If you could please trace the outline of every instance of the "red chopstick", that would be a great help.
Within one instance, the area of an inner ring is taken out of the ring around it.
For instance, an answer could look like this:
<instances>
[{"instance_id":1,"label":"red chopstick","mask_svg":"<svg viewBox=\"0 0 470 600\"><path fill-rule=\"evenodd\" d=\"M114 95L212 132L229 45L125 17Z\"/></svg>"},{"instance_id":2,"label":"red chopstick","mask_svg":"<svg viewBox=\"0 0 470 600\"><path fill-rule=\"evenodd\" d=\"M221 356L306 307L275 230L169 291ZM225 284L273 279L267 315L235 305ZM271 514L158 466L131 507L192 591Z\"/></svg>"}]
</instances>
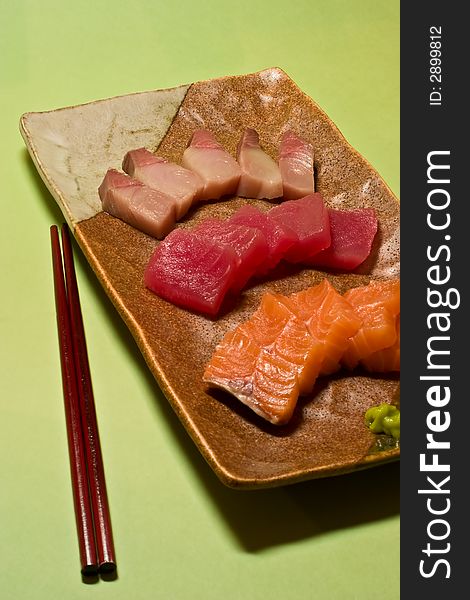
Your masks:
<instances>
[{"instance_id":1,"label":"red chopstick","mask_svg":"<svg viewBox=\"0 0 470 600\"><path fill-rule=\"evenodd\" d=\"M116 564L110 516L96 414L77 283L73 259L73 253L67 226L62 226L62 253L60 247L58 229L54 224L51 228L51 238L56 306L66 420L72 483L82 574L111 573L116 570Z\"/></svg>"}]
</instances>

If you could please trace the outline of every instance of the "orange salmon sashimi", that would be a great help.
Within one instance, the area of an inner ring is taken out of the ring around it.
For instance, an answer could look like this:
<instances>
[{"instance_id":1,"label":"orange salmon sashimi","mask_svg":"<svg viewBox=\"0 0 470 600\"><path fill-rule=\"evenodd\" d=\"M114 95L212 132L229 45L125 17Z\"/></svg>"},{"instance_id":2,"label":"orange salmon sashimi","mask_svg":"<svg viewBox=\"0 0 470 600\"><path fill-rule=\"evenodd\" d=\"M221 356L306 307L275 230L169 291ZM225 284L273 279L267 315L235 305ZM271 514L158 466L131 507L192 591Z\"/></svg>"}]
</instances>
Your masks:
<instances>
[{"instance_id":1,"label":"orange salmon sashimi","mask_svg":"<svg viewBox=\"0 0 470 600\"><path fill-rule=\"evenodd\" d=\"M271 314L275 312L283 316L284 324L282 331L276 338L272 346L263 350L275 356L292 364L297 375L300 395L311 392L317 379L324 356L324 349L321 341L310 332L303 321L299 319L296 313L292 311L286 303L286 297L279 294L268 292L262 298L262 305L266 313Z\"/></svg>"},{"instance_id":2,"label":"orange salmon sashimi","mask_svg":"<svg viewBox=\"0 0 470 600\"><path fill-rule=\"evenodd\" d=\"M363 324L360 330L351 339L342 359L342 364L352 370L362 361L377 352L393 346L397 340L396 320L400 312L400 283L398 279L383 281L374 281L365 286L354 288L344 294L344 298L351 303L359 317L363 318Z\"/></svg>"},{"instance_id":3,"label":"orange salmon sashimi","mask_svg":"<svg viewBox=\"0 0 470 600\"><path fill-rule=\"evenodd\" d=\"M391 346L373 353L366 358L360 361L362 366L367 370L371 372L400 372L400 317L398 314L396 321L396 331L397 335L395 343Z\"/></svg>"},{"instance_id":4,"label":"orange salmon sashimi","mask_svg":"<svg viewBox=\"0 0 470 600\"><path fill-rule=\"evenodd\" d=\"M291 418L299 395L311 390L318 375L324 354L323 344L312 336L303 322L296 317L285 304L282 296L268 292L263 297L259 308L249 320L226 334L222 341L217 347L204 373L203 381L227 390L262 417L275 424L284 424Z\"/></svg>"},{"instance_id":5,"label":"orange salmon sashimi","mask_svg":"<svg viewBox=\"0 0 470 600\"><path fill-rule=\"evenodd\" d=\"M342 297L326 279L318 285L288 296L268 292L263 295L259 308L250 319L225 335L206 367L203 378L205 382L228 391L262 417L275 424L286 424L292 416L299 396L311 392L318 376L333 373L343 364L351 368L360 363L370 371L385 372L399 370L400 349L399 344L399 281L374 282L360 288L351 289Z\"/></svg>"},{"instance_id":6,"label":"orange salmon sashimi","mask_svg":"<svg viewBox=\"0 0 470 600\"><path fill-rule=\"evenodd\" d=\"M322 342L324 346L324 358L320 367L319 375L326 375L336 372L340 367L340 360L349 345L349 339L358 332L362 324L362 320L348 301L338 293L328 280L324 279L320 284L293 294L288 297L288 304L291 309L306 325L311 335Z\"/></svg>"}]
</instances>

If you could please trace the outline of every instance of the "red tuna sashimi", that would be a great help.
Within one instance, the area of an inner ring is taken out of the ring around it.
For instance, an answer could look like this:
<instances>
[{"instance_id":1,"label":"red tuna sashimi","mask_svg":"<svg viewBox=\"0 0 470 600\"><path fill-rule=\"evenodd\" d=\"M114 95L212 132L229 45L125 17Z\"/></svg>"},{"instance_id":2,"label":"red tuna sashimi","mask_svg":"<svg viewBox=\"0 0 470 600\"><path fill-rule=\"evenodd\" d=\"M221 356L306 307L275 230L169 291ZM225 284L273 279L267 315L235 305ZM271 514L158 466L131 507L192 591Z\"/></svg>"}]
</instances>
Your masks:
<instances>
[{"instance_id":1,"label":"red tuna sashimi","mask_svg":"<svg viewBox=\"0 0 470 600\"><path fill-rule=\"evenodd\" d=\"M204 186L203 190L199 193L196 199L201 200L218 199L222 196L236 193L241 173L238 163L216 140L211 132L202 129L194 132L190 144L183 153L182 165L195 173L202 179Z\"/></svg>"},{"instance_id":2,"label":"red tuna sashimi","mask_svg":"<svg viewBox=\"0 0 470 600\"><path fill-rule=\"evenodd\" d=\"M271 199L281 197L283 192L281 173L277 164L260 146L258 133L253 129L247 128L242 136L238 146L237 159L241 169L241 176L238 186L237 195L245 198Z\"/></svg>"},{"instance_id":3,"label":"red tuna sashimi","mask_svg":"<svg viewBox=\"0 0 470 600\"><path fill-rule=\"evenodd\" d=\"M124 157L122 168L126 173L150 187L165 193L174 199L176 210L176 218L179 219L187 212L195 198L202 190L204 184L197 174L175 163L170 162L155 155L144 147L128 152Z\"/></svg>"},{"instance_id":4,"label":"red tuna sashimi","mask_svg":"<svg viewBox=\"0 0 470 600\"><path fill-rule=\"evenodd\" d=\"M232 283L237 263L237 257L230 247L201 238L188 230L176 229L168 235L164 241L159 244L150 259L145 271L144 280L146 287L164 299L184 308L216 317L226 294Z\"/></svg>"},{"instance_id":5,"label":"red tuna sashimi","mask_svg":"<svg viewBox=\"0 0 470 600\"><path fill-rule=\"evenodd\" d=\"M110 168L98 190L101 199L103 210L136 228L154 237L162 239L173 227L175 222L175 209L173 199L161 192L154 190L116 170Z\"/></svg>"},{"instance_id":6,"label":"red tuna sashimi","mask_svg":"<svg viewBox=\"0 0 470 600\"><path fill-rule=\"evenodd\" d=\"M289 248L295 244L298 240L297 236L286 224L282 224L269 217L269 215L252 206L246 205L241 208L230 218L230 222L240 225L256 228L264 234L268 247L268 255L266 261L259 266L258 274L264 274L275 267L284 256Z\"/></svg>"},{"instance_id":7,"label":"red tuna sashimi","mask_svg":"<svg viewBox=\"0 0 470 600\"><path fill-rule=\"evenodd\" d=\"M298 241L286 252L285 259L291 262L301 262L306 258L328 247L331 242L329 219L328 211L320 194L314 193L299 199L286 201L270 210L268 215L282 225L287 225L298 236Z\"/></svg>"},{"instance_id":8,"label":"red tuna sashimi","mask_svg":"<svg viewBox=\"0 0 470 600\"><path fill-rule=\"evenodd\" d=\"M361 264L369 256L378 225L377 217L374 208L364 208L352 210L344 210L329 209L329 215L331 235L331 246L303 262L308 265L335 269L352 270Z\"/></svg>"},{"instance_id":9,"label":"red tuna sashimi","mask_svg":"<svg viewBox=\"0 0 470 600\"><path fill-rule=\"evenodd\" d=\"M280 145L279 160L279 166L281 174L283 187L283 196L285 200L298 199L310 194L314 193L314 153L312 145L298 136L293 132L289 130L283 134Z\"/></svg>"},{"instance_id":10,"label":"red tuna sashimi","mask_svg":"<svg viewBox=\"0 0 470 600\"><path fill-rule=\"evenodd\" d=\"M243 288L251 277L257 273L259 266L265 262L268 254L268 248L265 236L258 229L237 224L215 218L207 218L192 230L204 240L212 240L225 245L233 249L237 257L237 267L231 287L233 291L238 292Z\"/></svg>"}]
</instances>

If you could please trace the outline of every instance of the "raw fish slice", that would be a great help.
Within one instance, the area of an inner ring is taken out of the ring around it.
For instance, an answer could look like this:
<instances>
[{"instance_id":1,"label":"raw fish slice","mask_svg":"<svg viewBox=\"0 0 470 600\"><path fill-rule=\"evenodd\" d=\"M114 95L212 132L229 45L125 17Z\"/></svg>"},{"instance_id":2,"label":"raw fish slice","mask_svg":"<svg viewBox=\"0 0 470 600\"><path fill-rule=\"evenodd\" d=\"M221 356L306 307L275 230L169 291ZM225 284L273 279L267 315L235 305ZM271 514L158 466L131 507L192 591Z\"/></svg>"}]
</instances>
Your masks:
<instances>
[{"instance_id":1,"label":"raw fish slice","mask_svg":"<svg viewBox=\"0 0 470 600\"><path fill-rule=\"evenodd\" d=\"M264 152L260 146L258 133L254 129L246 128L238 146L237 159L241 169L241 176L238 186L237 195L245 198L271 199L281 197L283 192L281 173L277 164L269 155Z\"/></svg>"},{"instance_id":2,"label":"raw fish slice","mask_svg":"<svg viewBox=\"0 0 470 600\"><path fill-rule=\"evenodd\" d=\"M205 382L226 390L263 417L269 420L275 419L279 412L287 411L290 415L294 407L299 393L297 377L290 364L281 359L277 360L270 351L285 322L280 315L267 315L259 308L252 318L227 333L217 346L205 370L203 378ZM276 362L282 373L281 381L274 386L274 378L279 372L275 370L270 375L268 365L272 367ZM257 372L264 369L264 373ZM272 393L275 386L276 392Z\"/></svg>"},{"instance_id":3,"label":"raw fish slice","mask_svg":"<svg viewBox=\"0 0 470 600\"><path fill-rule=\"evenodd\" d=\"M343 365L350 369L355 368L361 360L367 359L370 355L393 345L397 341L396 320L400 310L400 283L398 279L383 281L374 281L365 286L353 288L344 294L344 298L350 302L358 315L363 321L361 329L351 338L347 349L342 359Z\"/></svg>"},{"instance_id":4,"label":"raw fish slice","mask_svg":"<svg viewBox=\"0 0 470 600\"><path fill-rule=\"evenodd\" d=\"M331 233L331 245L326 249L305 260L303 264L319 267L326 267L334 269L351 270L357 267L369 256L374 238L376 234L378 224L375 211L372 207L345 211L333 209L328 209Z\"/></svg>"},{"instance_id":5,"label":"raw fish slice","mask_svg":"<svg viewBox=\"0 0 470 600\"><path fill-rule=\"evenodd\" d=\"M233 249L237 257L237 266L231 287L234 292L240 291L257 271L260 265L264 263L268 255L268 248L266 240L263 234L258 229L241 225L215 218L207 218L192 230L202 239L216 241Z\"/></svg>"},{"instance_id":6,"label":"raw fish slice","mask_svg":"<svg viewBox=\"0 0 470 600\"><path fill-rule=\"evenodd\" d=\"M299 394L306 394L312 390L320 369L324 356L324 350L322 342L307 329L306 325L290 307L286 301L286 297L279 294L268 292L262 296L260 308L251 320L255 329L252 336L256 336L256 331L264 331L263 335L265 339L263 346L267 352L289 362L297 375L299 386ZM277 318L277 327L274 325Z\"/></svg>"},{"instance_id":7,"label":"raw fish slice","mask_svg":"<svg viewBox=\"0 0 470 600\"><path fill-rule=\"evenodd\" d=\"M395 344L396 339L395 318L385 307L375 306L361 311L356 307L359 314L363 315L363 326L355 336L351 339L347 349L344 354L342 360L342 364L350 369L355 368L361 360L365 359L373 353Z\"/></svg>"},{"instance_id":8,"label":"raw fish slice","mask_svg":"<svg viewBox=\"0 0 470 600\"><path fill-rule=\"evenodd\" d=\"M292 415L299 396L298 378L291 364L267 351L259 348L245 332L237 329L228 334L218 346L205 371L203 380L213 386L226 390L251 409L257 414L274 424L282 424L288 422Z\"/></svg>"},{"instance_id":9,"label":"raw fish slice","mask_svg":"<svg viewBox=\"0 0 470 600\"><path fill-rule=\"evenodd\" d=\"M287 301L293 312L297 315L299 319L303 320L312 336L321 341L324 346L324 358L320 368L320 375L330 374L340 369L340 360L349 345L350 338L356 334L362 325L362 321L348 301L328 282L325 278L320 284L289 296Z\"/></svg>"},{"instance_id":10,"label":"raw fish slice","mask_svg":"<svg viewBox=\"0 0 470 600\"><path fill-rule=\"evenodd\" d=\"M283 187L283 196L285 200L289 200L301 198L307 195L314 193L315 189L314 184L314 153L312 145L298 136L292 131L288 130L283 135L280 146L279 159L279 166L281 174Z\"/></svg>"},{"instance_id":11,"label":"raw fish slice","mask_svg":"<svg viewBox=\"0 0 470 600\"><path fill-rule=\"evenodd\" d=\"M162 192L152 189L116 170L112 169L107 172L103 181L98 189L102 204L103 210L151 236L161 239L173 228L176 219L174 200Z\"/></svg>"},{"instance_id":12,"label":"raw fish slice","mask_svg":"<svg viewBox=\"0 0 470 600\"><path fill-rule=\"evenodd\" d=\"M253 339L250 328L244 327L245 323L227 332L214 351L210 360L205 369L203 380L209 382L232 393L238 397L252 396L253 391L252 378L260 350L259 340Z\"/></svg>"},{"instance_id":13,"label":"raw fish slice","mask_svg":"<svg viewBox=\"0 0 470 600\"><path fill-rule=\"evenodd\" d=\"M130 151L125 155L122 166L123 170L131 176L152 188L161 191L174 198L176 209L176 218L180 219L187 212L197 195L201 193L204 185L199 176L193 172L175 163L170 162L153 154L153 153L144 148Z\"/></svg>"},{"instance_id":14,"label":"raw fish slice","mask_svg":"<svg viewBox=\"0 0 470 600\"><path fill-rule=\"evenodd\" d=\"M227 334L217 347L204 373L204 381L227 390L257 413L274 424L284 424L290 419L302 389L311 389L316 378L323 355L323 347L312 338L304 324L294 316L278 295L266 293L263 297L259 308L249 320Z\"/></svg>"},{"instance_id":15,"label":"raw fish slice","mask_svg":"<svg viewBox=\"0 0 470 600\"><path fill-rule=\"evenodd\" d=\"M224 298L231 285L236 268L237 257L231 248L213 241L203 239L187 230L176 229L162 242L158 245L145 270L144 279L145 285L155 293L166 300L190 310L214 316L218 313Z\"/></svg>"},{"instance_id":16,"label":"raw fish slice","mask_svg":"<svg viewBox=\"0 0 470 600\"><path fill-rule=\"evenodd\" d=\"M274 344L292 315L287 309L274 300L275 295L270 292L266 292L261 298L260 304L258 308L248 320L240 324L238 328L251 338L256 345L260 348L270 349Z\"/></svg>"},{"instance_id":17,"label":"raw fish slice","mask_svg":"<svg viewBox=\"0 0 470 600\"><path fill-rule=\"evenodd\" d=\"M386 308L395 318L400 312L400 279L392 279L381 281L370 281L369 285L351 288L343 295L353 306L358 313L362 310L367 311L374 306Z\"/></svg>"},{"instance_id":18,"label":"raw fish slice","mask_svg":"<svg viewBox=\"0 0 470 600\"><path fill-rule=\"evenodd\" d=\"M321 341L313 337L305 326L305 324L293 315L287 322L285 327L281 335L276 340L270 354L283 359L292 365L297 376L299 391L299 395L304 395L312 392L316 380L320 373L320 369L324 358L324 346Z\"/></svg>"},{"instance_id":19,"label":"raw fish slice","mask_svg":"<svg viewBox=\"0 0 470 600\"><path fill-rule=\"evenodd\" d=\"M298 236L298 242L289 248L285 255L285 259L291 262L299 262L330 246L331 240L328 210L325 206L322 197L318 192L297 200L289 200L269 210L268 215L282 225L287 225Z\"/></svg>"},{"instance_id":20,"label":"raw fish slice","mask_svg":"<svg viewBox=\"0 0 470 600\"><path fill-rule=\"evenodd\" d=\"M236 193L241 173L240 167L236 161L215 139L211 132L204 130L196 130L193 135L190 144L183 153L182 162L183 167L191 170L201 178L204 185L203 190L199 192L196 199L201 200L218 199L223 196Z\"/></svg>"},{"instance_id":21,"label":"raw fish slice","mask_svg":"<svg viewBox=\"0 0 470 600\"><path fill-rule=\"evenodd\" d=\"M392 346L373 353L366 358L361 360L360 364L370 372L400 372L400 315L396 319L396 329L397 337L395 342Z\"/></svg>"},{"instance_id":22,"label":"raw fish slice","mask_svg":"<svg viewBox=\"0 0 470 600\"><path fill-rule=\"evenodd\" d=\"M261 263L258 269L258 274L265 274L276 266L284 256L288 249L298 241L297 235L286 225L281 224L270 217L253 206L246 205L241 208L230 218L230 222L237 224L256 228L264 234L268 247L268 256L264 263Z\"/></svg>"},{"instance_id":23,"label":"raw fish slice","mask_svg":"<svg viewBox=\"0 0 470 600\"><path fill-rule=\"evenodd\" d=\"M354 307L333 288L326 278L322 283L287 297L269 292L263 295L260 306L250 319L226 334L215 350L205 370L203 378L205 382L228 391L262 417L275 424L286 424L291 417L299 395L312 390L318 375L331 373L338 368L341 355L354 339L367 329L358 313L368 314L380 308L392 319L394 339L390 345L368 355L362 362L363 366L372 370L393 370L399 367L399 314L393 315L391 311L399 311L399 281L375 282L348 292L359 303L357 313Z\"/></svg>"},{"instance_id":24,"label":"raw fish slice","mask_svg":"<svg viewBox=\"0 0 470 600\"><path fill-rule=\"evenodd\" d=\"M254 392L245 403L256 412L275 425L281 425L287 423L291 418L300 394L298 377L291 363L274 353L262 349L253 378L253 388Z\"/></svg>"}]
</instances>

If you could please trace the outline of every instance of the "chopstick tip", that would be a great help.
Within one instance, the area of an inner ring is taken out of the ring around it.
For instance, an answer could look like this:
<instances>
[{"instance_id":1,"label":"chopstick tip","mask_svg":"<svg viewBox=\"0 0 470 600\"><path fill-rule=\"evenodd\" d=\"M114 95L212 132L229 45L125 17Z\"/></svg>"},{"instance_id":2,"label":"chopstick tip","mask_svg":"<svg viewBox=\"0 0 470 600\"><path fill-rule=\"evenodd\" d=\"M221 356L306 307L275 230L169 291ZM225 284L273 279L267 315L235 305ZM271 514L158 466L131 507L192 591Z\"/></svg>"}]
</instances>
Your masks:
<instances>
[{"instance_id":1,"label":"chopstick tip","mask_svg":"<svg viewBox=\"0 0 470 600\"><path fill-rule=\"evenodd\" d=\"M99 566L99 573L102 574L107 574L109 575L116 572L117 568L116 562L112 561L104 561L106 562L102 562Z\"/></svg>"},{"instance_id":2,"label":"chopstick tip","mask_svg":"<svg viewBox=\"0 0 470 600\"><path fill-rule=\"evenodd\" d=\"M81 570L81 574L85 577L89 577L98 575L99 570L97 564L88 564L84 566L83 566Z\"/></svg>"}]
</instances>

